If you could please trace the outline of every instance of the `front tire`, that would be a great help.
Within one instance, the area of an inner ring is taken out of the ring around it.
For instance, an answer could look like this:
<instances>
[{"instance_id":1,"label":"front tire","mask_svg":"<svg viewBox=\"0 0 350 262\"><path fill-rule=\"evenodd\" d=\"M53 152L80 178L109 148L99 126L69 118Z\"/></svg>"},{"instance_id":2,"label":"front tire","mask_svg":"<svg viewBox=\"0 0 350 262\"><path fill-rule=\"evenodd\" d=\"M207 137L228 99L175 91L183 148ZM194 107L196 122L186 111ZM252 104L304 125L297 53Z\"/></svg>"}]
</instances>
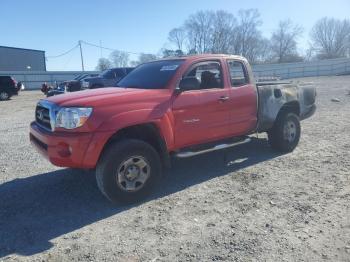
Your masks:
<instances>
[{"instance_id":1,"label":"front tire","mask_svg":"<svg viewBox=\"0 0 350 262\"><path fill-rule=\"evenodd\" d=\"M298 116L295 114L290 112L286 112L279 115L272 129L268 131L268 135L269 143L273 149L282 152L291 152L295 149L299 142L301 133L300 121Z\"/></svg>"},{"instance_id":2,"label":"front tire","mask_svg":"<svg viewBox=\"0 0 350 262\"><path fill-rule=\"evenodd\" d=\"M3 100L8 100L10 97L10 95L5 91L1 91L0 94L0 100L5 101Z\"/></svg>"},{"instance_id":3,"label":"front tire","mask_svg":"<svg viewBox=\"0 0 350 262\"><path fill-rule=\"evenodd\" d=\"M150 145L142 141L133 139L128 139L114 143L107 148L103 154L96 168L96 178L98 187L105 197L106 197L112 202L121 202L128 203L135 202L140 200L150 193L161 177L161 164L159 155L155 149Z\"/></svg>"}]
</instances>

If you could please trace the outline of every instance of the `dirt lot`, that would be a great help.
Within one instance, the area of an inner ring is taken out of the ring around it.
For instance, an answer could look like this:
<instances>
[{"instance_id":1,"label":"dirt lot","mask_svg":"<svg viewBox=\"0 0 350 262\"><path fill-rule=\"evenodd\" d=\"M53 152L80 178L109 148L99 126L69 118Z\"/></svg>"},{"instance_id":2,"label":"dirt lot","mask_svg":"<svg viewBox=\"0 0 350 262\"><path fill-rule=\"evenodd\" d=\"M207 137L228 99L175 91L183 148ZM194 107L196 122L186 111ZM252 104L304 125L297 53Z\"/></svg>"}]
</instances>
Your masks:
<instances>
[{"instance_id":1,"label":"dirt lot","mask_svg":"<svg viewBox=\"0 0 350 262\"><path fill-rule=\"evenodd\" d=\"M249 144L224 152L217 152L189 159L175 161L173 169L167 173L158 192L144 202L133 206L114 206L108 203L97 190L94 175L74 170L56 168L43 159L30 145L28 139L28 125L33 118L36 101L43 96L38 92L24 92L10 101L0 102L0 260L59 261L268 261L350 261L350 94L350 76L310 78L306 81L314 81L318 88L318 109L316 115L302 123L302 136L299 147L292 153L285 155L276 154L269 147L263 134ZM338 98L341 102L332 102L331 98Z\"/></svg>"}]
</instances>

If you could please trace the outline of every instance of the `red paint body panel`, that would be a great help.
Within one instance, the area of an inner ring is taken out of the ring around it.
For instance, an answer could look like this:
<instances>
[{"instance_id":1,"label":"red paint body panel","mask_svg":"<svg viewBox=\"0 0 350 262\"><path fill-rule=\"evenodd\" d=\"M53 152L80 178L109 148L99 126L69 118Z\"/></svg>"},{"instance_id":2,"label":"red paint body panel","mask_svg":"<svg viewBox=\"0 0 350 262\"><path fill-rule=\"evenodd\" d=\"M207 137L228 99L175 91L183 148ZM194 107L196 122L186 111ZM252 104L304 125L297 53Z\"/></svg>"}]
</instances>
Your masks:
<instances>
[{"instance_id":1,"label":"red paint body panel","mask_svg":"<svg viewBox=\"0 0 350 262\"><path fill-rule=\"evenodd\" d=\"M242 87L235 88L231 87L229 74L225 59L235 59L246 62L243 58L221 55L200 55L185 58L183 63L164 89L150 90L143 89L105 88L75 92L48 98L47 100L59 106L65 107L74 106L84 106L93 108L93 113L85 124L80 128L69 130L58 129L54 132L45 131L33 122L30 129L31 140L41 153L55 165L67 167L88 168L94 168L106 143L111 136L123 128L145 123L154 123L165 142L167 148L170 153L186 146L204 143L224 138L247 134L255 129L257 122L257 93L255 85L252 83ZM220 61L222 66L224 88L216 88L204 90L197 90L180 93L174 91L186 70L194 63L214 59ZM229 97L225 102L221 101L220 97ZM68 156L67 146L70 147L71 152ZM44 149L43 145L47 145L47 149Z\"/></svg>"}]
</instances>

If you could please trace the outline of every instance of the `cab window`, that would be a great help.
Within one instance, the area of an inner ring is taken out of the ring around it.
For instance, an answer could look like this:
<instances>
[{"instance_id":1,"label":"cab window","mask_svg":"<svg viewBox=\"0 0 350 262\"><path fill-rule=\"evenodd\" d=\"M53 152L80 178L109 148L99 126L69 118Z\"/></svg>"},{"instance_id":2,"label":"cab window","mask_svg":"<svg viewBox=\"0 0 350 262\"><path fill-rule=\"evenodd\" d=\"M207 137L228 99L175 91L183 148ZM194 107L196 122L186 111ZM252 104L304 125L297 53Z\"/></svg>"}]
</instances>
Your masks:
<instances>
[{"instance_id":1,"label":"cab window","mask_svg":"<svg viewBox=\"0 0 350 262\"><path fill-rule=\"evenodd\" d=\"M223 88L222 73L222 71L220 63L216 61L210 61L206 62L201 62L197 64L193 65L189 71L184 77L195 77L199 80L200 84L200 89L202 89Z\"/></svg>"},{"instance_id":2,"label":"cab window","mask_svg":"<svg viewBox=\"0 0 350 262\"><path fill-rule=\"evenodd\" d=\"M227 60L228 64L230 76L231 84L232 87L236 87L243 86L249 83L249 79L248 78L246 69L243 63L238 61L232 60Z\"/></svg>"}]
</instances>

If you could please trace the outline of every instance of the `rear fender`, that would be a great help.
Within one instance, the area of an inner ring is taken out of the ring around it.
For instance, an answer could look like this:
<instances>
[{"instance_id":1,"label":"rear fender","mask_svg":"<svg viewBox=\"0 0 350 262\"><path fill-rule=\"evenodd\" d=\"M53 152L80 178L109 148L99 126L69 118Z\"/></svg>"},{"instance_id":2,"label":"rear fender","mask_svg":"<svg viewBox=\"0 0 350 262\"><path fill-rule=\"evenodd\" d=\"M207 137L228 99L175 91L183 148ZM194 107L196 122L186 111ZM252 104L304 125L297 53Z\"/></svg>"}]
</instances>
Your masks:
<instances>
[{"instance_id":1,"label":"rear fender","mask_svg":"<svg viewBox=\"0 0 350 262\"><path fill-rule=\"evenodd\" d=\"M276 85L275 87L271 88L271 86L261 86L258 88L259 96L258 126L258 132L263 132L267 131L272 128L274 123L282 109L289 109L299 115L300 111L299 95L298 88L292 85L286 85L280 86Z\"/></svg>"}]
</instances>

